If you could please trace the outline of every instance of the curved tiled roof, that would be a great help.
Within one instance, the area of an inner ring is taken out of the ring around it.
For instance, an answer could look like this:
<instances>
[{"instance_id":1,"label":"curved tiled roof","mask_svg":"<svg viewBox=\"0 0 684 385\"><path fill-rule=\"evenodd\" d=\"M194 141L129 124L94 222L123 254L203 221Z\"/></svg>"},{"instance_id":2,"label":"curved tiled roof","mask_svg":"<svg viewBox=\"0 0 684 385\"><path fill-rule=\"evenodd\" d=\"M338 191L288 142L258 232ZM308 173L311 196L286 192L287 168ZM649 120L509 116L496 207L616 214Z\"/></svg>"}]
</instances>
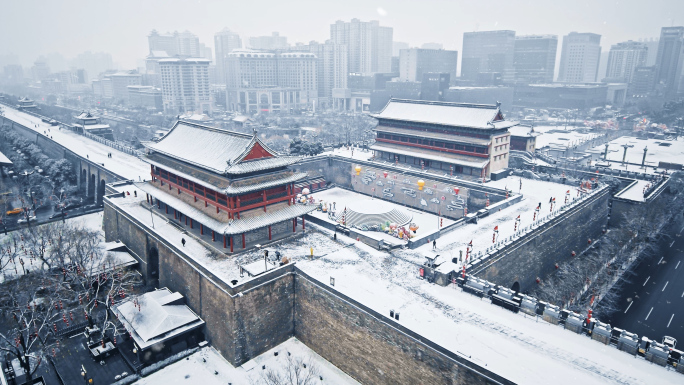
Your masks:
<instances>
[{"instance_id":1,"label":"curved tiled roof","mask_svg":"<svg viewBox=\"0 0 684 385\"><path fill-rule=\"evenodd\" d=\"M206 126L179 120L172 129L158 142L149 142L144 144L148 149L207 170L220 174L240 174L293 164L299 158L285 157L279 157L277 153L269 148L254 135L250 135ZM272 155L271 157L242 161L257 142L268 153Z\"/></svg>"}]
</instances>

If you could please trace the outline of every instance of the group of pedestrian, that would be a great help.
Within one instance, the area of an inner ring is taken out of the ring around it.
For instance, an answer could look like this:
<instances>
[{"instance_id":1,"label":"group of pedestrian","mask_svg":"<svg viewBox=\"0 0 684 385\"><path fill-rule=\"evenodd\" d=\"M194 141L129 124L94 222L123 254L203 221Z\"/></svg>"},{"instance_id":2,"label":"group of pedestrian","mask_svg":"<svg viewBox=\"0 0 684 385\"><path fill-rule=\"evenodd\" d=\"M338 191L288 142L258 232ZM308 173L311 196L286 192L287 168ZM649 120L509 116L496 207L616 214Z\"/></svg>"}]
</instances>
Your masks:
<instances>
[{"instance_id":1,"label":"group of pedestrian","mask_svg":"<svg viewBox=\"0 0 684 385\"><path fill-rule=\"evenodd\" d=\"M107 154L108 158L112 158L112 153L109 153Z\"/></svg>"}]
</instances>

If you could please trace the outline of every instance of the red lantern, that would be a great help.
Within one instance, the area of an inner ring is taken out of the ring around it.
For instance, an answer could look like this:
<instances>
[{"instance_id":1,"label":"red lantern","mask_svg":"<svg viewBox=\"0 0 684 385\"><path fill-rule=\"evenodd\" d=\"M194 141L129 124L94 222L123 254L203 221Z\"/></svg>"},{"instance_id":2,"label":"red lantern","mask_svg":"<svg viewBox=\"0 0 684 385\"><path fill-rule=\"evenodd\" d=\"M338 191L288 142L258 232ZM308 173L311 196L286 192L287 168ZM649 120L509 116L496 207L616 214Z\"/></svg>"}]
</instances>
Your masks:
<instances>
[{"instance_id":1,"label":"red lantern","mask_svg":"<svg viewBox=\"0 0 684 385\"><path fill-rule=\"evenodd\" d=\"M460 189L458 187L454 187L453 190L456 196L457 194L458 196Z\"/></svg>"},{"instance_id":2,"label":"red lantern","mask_svg":"<svg viewBox=\"0 0 684 385\"><path fill-rule=\"evenodd\" d=\"M384 179L385 178L387 178L388 174L388 172L383 172Z\"/></svg>"}]
</instances>

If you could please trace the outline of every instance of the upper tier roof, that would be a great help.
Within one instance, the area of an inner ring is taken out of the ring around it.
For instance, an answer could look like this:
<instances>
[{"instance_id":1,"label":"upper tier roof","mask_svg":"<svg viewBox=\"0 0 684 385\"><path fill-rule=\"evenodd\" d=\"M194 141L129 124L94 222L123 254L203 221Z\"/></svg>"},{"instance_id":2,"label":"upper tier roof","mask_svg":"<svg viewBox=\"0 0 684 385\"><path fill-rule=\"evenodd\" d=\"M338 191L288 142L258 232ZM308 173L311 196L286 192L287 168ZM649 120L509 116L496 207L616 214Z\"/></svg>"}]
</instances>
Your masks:
<instances>
[{"instance_id":1,"label":"upper tier roof","mask_svg":"<svg viewBox=\"0 0 684 385\"><path fill-rule=\"evenodd\" d=\"M170 131L158 142L150 142L144 143L145 147L154 152L158 152L170 157L218 174L241 174L287 166L298 161L299 157L281 157L255 136L206 126L185 121L178 121Z\"/></svg>"},{"instance_id":2,"label":"upper tier roof","mask_svg":"<svg viewBox=\"0 0 684 385\"><path fill-rule=\"evenodd\" d=\"M372 116L379 119L397 120L457 127L474 128L486 130L500 129L515 126L517 122L506 121L501 113L499 105L490 105L455 103L398 99L391 99L381 112Z\"/></svg>"}]
</instances>

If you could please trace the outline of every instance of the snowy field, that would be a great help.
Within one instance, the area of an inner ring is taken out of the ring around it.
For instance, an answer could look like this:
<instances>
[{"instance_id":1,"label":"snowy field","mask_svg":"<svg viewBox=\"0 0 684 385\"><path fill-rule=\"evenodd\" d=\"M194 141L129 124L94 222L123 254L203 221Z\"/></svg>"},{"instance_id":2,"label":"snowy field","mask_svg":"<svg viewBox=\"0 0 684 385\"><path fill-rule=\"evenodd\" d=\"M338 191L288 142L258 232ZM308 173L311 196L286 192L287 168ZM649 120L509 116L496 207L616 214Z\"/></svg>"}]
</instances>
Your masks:
<instances>
[{"instance_id":1,"label":"snowy field","mask_svg":"<svg viewBox=\"0 0 684 385\"><path fill-rule=\"evenodd\" d=\"M5 117L29 128L39 133L51 137L54 141L80 156L98 164L104 164L105 168L127 179L137 180L140 178L144 179L149 176L150 170L149 164L134 156L119 151L115 149L77 134L67 129L60 129L47 123L42 122L41 119L9 107L3 105L2 108ZM112 153L113 158L108 158L107 153Z\"/></svg>"},{"instance_id":2,"label":"snowy field","mask_svg":"<svg viewBox=\"0 0 684 385\"><path fill-rule=\"evenodd\" d=\"M414 209L395 204L389 201L384 200L357 193L339 188L333 188L311 194L314 198L328 203L335 202L337 214L343 212L344 208L351 205L356 205L360 202L365 202L380 201L408 214L412 217L411 222L416 223L419 227L416 233L416 240L422 238L424 234L428 234L438 230L439 224L439 217L433 214L427 213ZM372 238L377 239L386 239L395 243L398 239L380 232L364 231L363 233ZM332 223L332 221L328 220L327 214L319 211L315 211L309 214ZM447 218L443 218L443 226L445 227L455 222Z\"/></svg>"},{"instance_id":3,"label":"snowy field","mask_svg":"<svg viewBox=\"0 0 684 385\"><path fill-rule=\"evenodd\" d=\"M357 382L314 352L294 337L255 358L239 367L234 367L227 361L214 349L210 347L206 347L186 358L135 382L134 385L156 385L160 384L169 385L181 384L204 385L224 385L228 384L241 385L261 384L262 375L270 370L284 376L288 367L288 357L296 359L303 359L307 366L307 370L303 372L308 374L308 369L313 368L317 372L311 384L359 384Z\"/></svg>"}]
</instances>

